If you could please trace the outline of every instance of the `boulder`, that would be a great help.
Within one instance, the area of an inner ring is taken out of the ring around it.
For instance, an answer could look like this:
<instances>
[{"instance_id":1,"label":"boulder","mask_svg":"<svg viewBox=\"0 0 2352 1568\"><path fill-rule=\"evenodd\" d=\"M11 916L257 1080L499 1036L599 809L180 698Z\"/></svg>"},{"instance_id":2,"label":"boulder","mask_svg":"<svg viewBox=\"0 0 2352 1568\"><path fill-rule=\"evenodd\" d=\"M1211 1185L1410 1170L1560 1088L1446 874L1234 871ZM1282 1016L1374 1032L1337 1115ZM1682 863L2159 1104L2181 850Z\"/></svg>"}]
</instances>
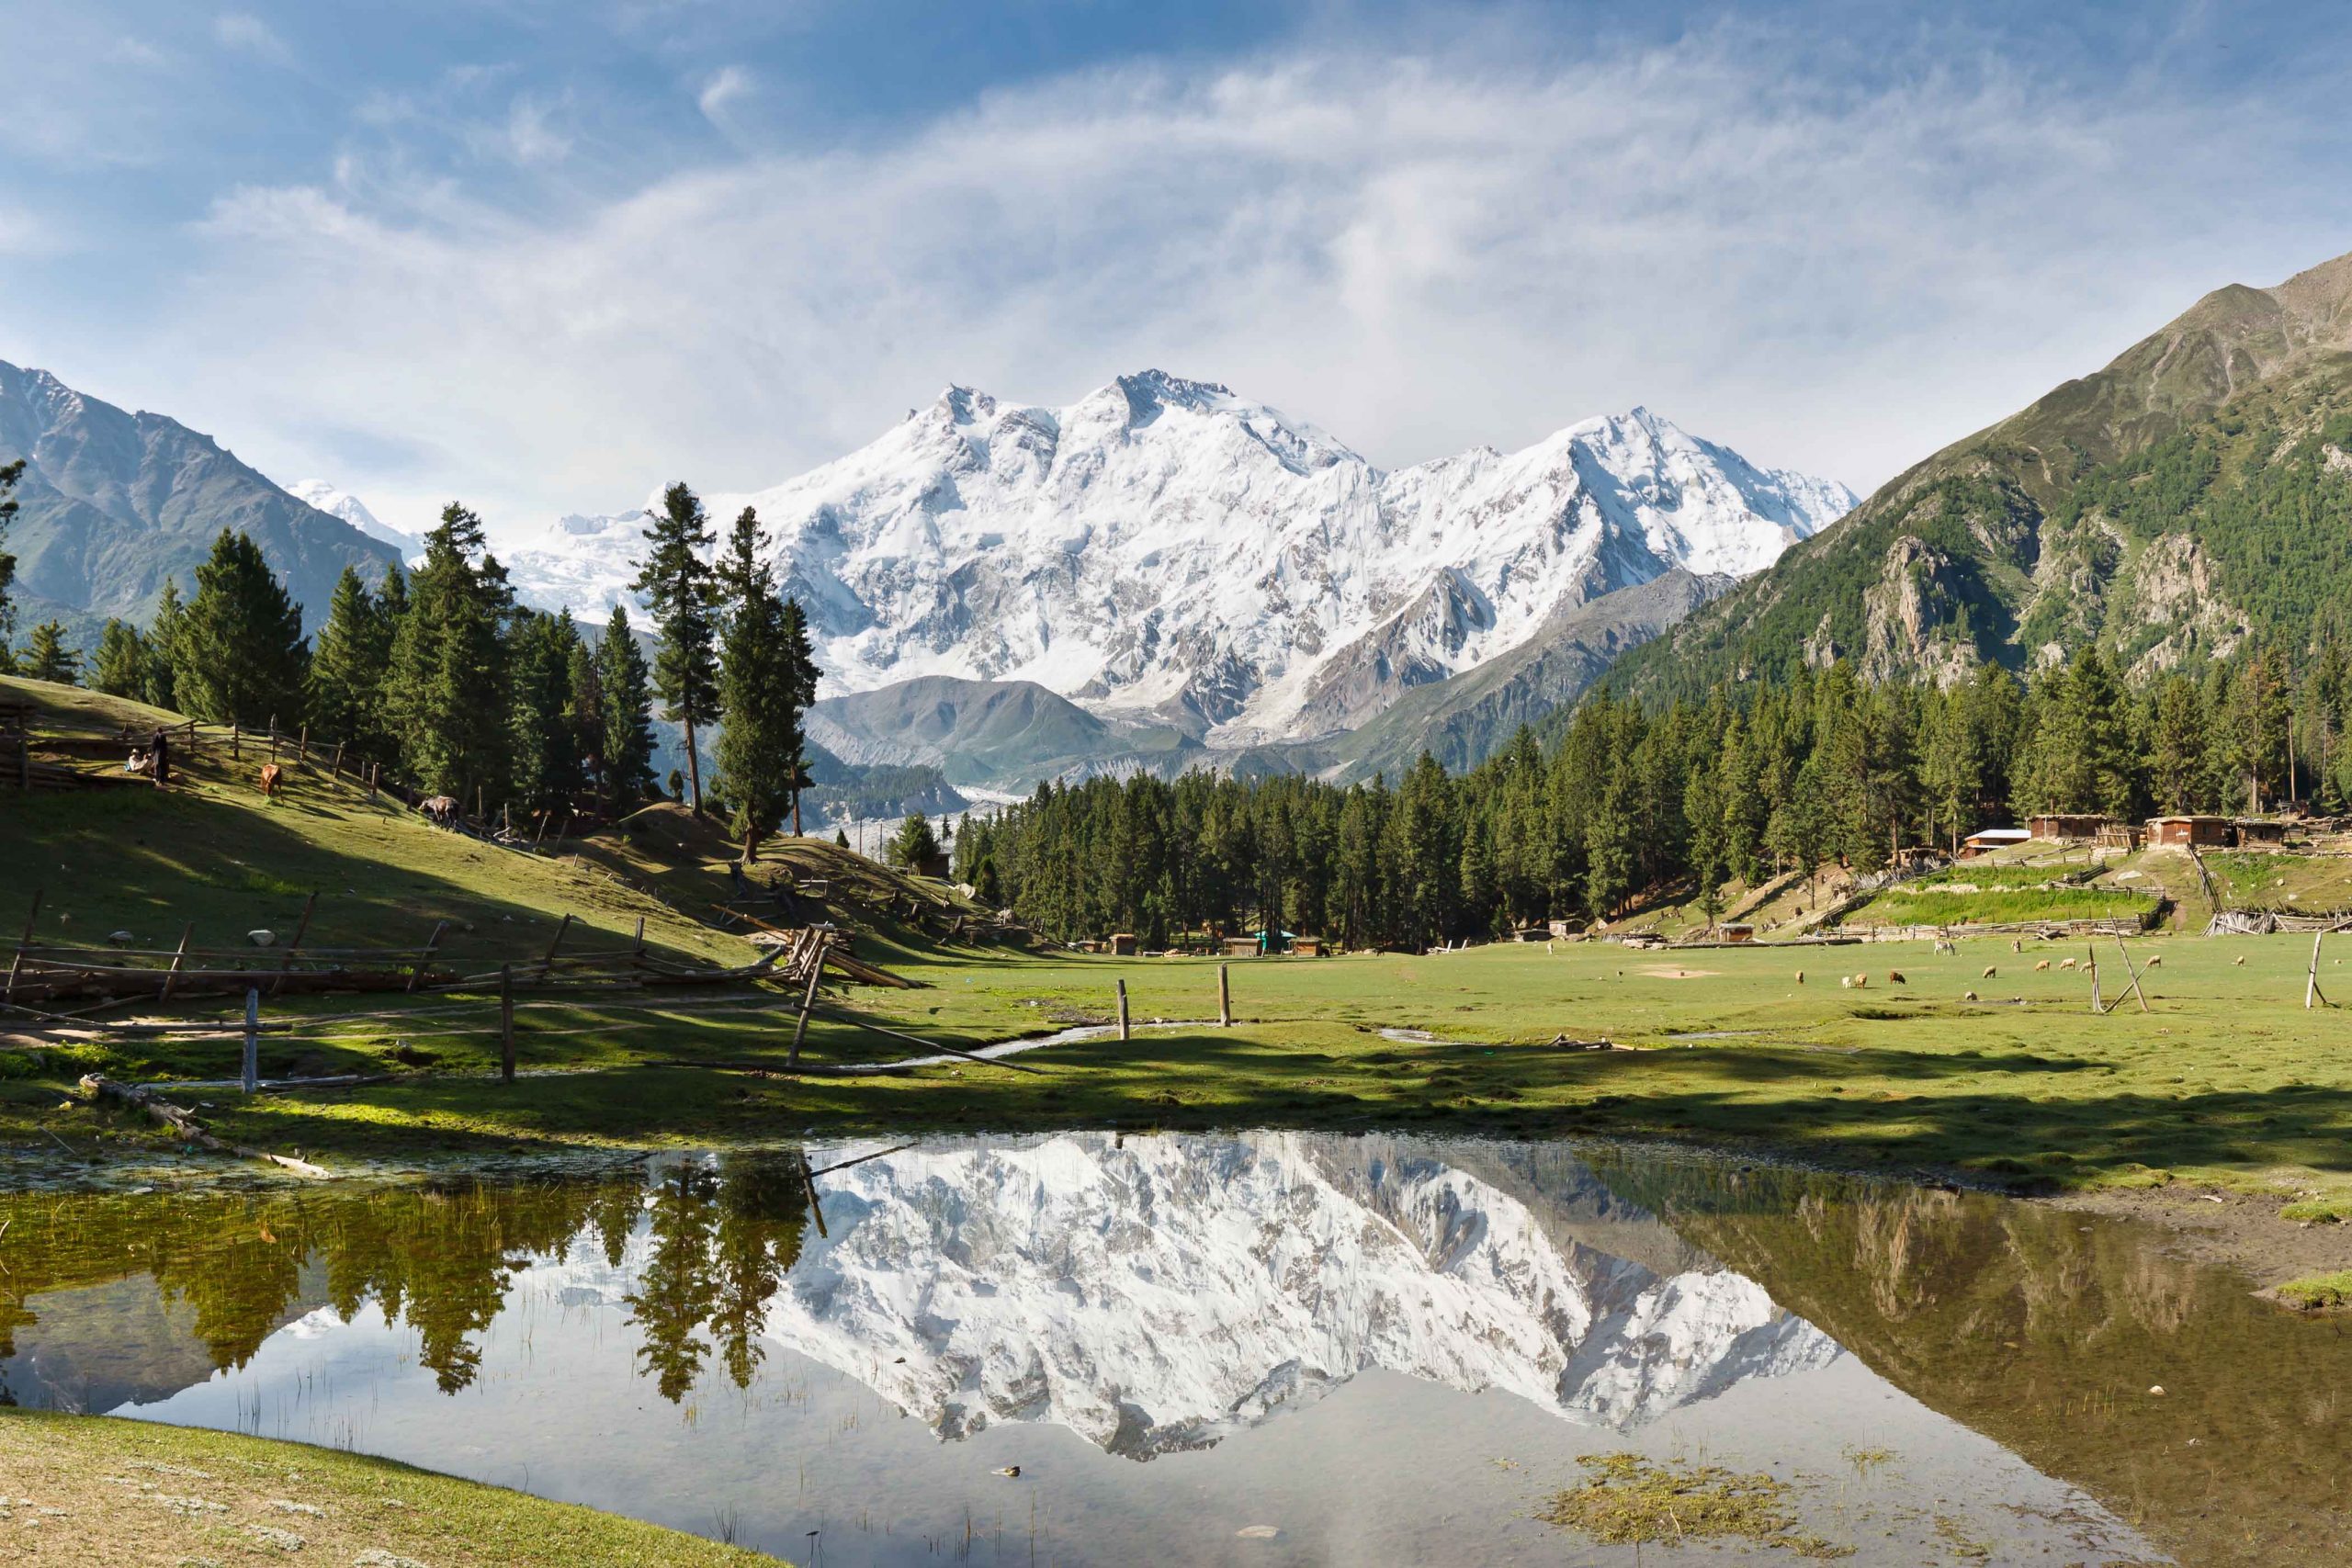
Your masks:
<instances>
[{"instance_id":1,"label":"boulder","mask_svg":"<svg viewBox=\"0 0 2352 1568\"><path fill-rule=\"evenodd\" d=\"M246 934L248 940L254 946L266 948L273 945L276 940L276 931L266 929L250 930Z\"/></svg>"}]
</instances>

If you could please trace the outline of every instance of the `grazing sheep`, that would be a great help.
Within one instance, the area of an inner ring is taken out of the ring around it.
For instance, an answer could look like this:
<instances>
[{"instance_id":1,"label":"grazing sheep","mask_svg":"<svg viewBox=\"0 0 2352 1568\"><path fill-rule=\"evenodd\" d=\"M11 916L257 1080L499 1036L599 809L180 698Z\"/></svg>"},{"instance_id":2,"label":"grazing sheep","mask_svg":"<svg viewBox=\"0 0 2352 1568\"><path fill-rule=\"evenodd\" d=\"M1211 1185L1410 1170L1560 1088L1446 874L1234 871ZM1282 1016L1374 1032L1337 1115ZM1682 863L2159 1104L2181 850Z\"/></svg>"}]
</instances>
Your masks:
<instances>
[{"instance_id":1,"label":"grazing sheep","mask_svg":"<svg viewBox=\"0 0 2352 1568\"><path fill-rule=\"evenodd\" d=\"M2238 966L2244 966L2246 961L2244 955L2240 955L2233 959L2233 965Z\"/></svg>"},{"instance_id":2,"label":"grazing sheep","mask_svg":"<svg viewBox=\"0 0 2352 1568\"><path fill-rule=\"evenodd\" d=\"M1934 945L1934 953L1938 955L1956 955L1958 950L1955 942L1939 939Z\"/></svg>"},{"instance_id":3,"label":"grazing sheep","mask_svg":"<svg viewBox=\"0 0 2352 1568\"><path fill-rule=\"evenodd\" d=\"M1841 988L1852 989L1854 982L1851 977L1841 976L1840 980Z\"/></svg>"},{"instance_id":4,"label":"grazing sheep","mask_svg":"<svg viewBox=\"0 0 2352 1568\"><path fill-rule=\"evenodd\" d=\"M1981 977L1987 979L1996 976L1996 966L1987 965L1983 971Z\"/></svg>"},{"instance_id":5,"label":"grazing sheep","mask_svg":"<svg viewBox=\"0 0 2352 1568\"><path fill-rule=\"evenodd\" d=\"M1899 970L1889 970L1888 975L1888 983L1894 985L1904 985L1908 983L1905 975Z\"/></svg>"},{"instance_id":6,"label":"grazing sheep","mask_svg":"<svg viewBox=\"0 0 2352 1568\"><path fill-rule=\"evenodd\" d=\"M1795 972L1795 984L1802 985L1805 983L1805 973L1801 969Z\"/></svg>"},{"instance_id":7,"label":"grazing sheep","mask_svg":"<svg viewBox=\"0 0 2352 1568\"><path fill-rule=\"evenodd\" d=\"M2163 960L2161 955L2156 955L2150 958L2144 968L2153 969L2161 966Z\"/></svg>"},{"instance_id":8,"label":"grazing sheep","mask_svg":"<svg viewBox=\"0 0 2352 1568\"><path fill-rule=\"evenodd\" d=\"M2078 963L2075 959L2069 957L2060 962L2058 966L2061 971L2069 971L2076 968ZM2046 963L2041 967L2047 967Z\"/></svg>"},{"instance_id":9,"label":"grazing sheep","mask_svg":"<svg viewBox=\"0 0 2352 1568\"><path fill-rule=\"evenodd\" d=\"M1866 988L1869 983L1866 972L1853 976L1853 984L1856 988Z\"/></svg>"},{"instance_id":10,"label":"grazing sheep","mask_svg":"<svg viewBox=\"0 0 2352 1568\"><path fill-rule=\"evenodd\" d=\"M1964 1000L1971 1003L1977 1002L1979 998L1977 992L1972 989L1964 993Z\"/></svg>"},{"instance_id":11,"label":"grazing sheep","mask_svg":"<svg viewBox=\"0 0 2352 1568\"><path fill-rule=\"evenodd\" d=\"M2050 960L2042 960L2037 962L2034 967L2037 972L2049 970L2052 966ZM2067 961L2071 966L2072 961Z\"/></svg>"}]
</instances>

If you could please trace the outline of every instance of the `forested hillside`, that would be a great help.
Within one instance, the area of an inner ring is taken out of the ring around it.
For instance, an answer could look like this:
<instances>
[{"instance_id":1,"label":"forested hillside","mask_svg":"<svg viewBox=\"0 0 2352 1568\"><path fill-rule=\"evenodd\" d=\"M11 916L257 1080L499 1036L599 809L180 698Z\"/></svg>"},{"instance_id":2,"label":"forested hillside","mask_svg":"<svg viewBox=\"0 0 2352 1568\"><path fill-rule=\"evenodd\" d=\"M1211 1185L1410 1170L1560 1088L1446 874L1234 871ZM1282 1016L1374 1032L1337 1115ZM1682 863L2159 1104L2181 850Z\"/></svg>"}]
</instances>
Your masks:
<instances>
[{"instance_id":1,"label":"forested hillside","mask_svg":"<svg viewBox=\"0 0 2352 1568\"><path fill-rule=\"evenodd\" d=\"M2097 641L2135 680L2259 642L2299 660L2342 626L2352 600L2352 256L2346 255L2269 289L2224 288L2093 376L2064 385L2012 418L1942 451L1885 485L1844 522L1788 551L1779 563L1620 663L1618 681L1634 693L1702 693L1719 681L1776 676L1844 657L1868 680L1951 680L1985 660L2025 671Z\"/></svg>"}]
</instances>

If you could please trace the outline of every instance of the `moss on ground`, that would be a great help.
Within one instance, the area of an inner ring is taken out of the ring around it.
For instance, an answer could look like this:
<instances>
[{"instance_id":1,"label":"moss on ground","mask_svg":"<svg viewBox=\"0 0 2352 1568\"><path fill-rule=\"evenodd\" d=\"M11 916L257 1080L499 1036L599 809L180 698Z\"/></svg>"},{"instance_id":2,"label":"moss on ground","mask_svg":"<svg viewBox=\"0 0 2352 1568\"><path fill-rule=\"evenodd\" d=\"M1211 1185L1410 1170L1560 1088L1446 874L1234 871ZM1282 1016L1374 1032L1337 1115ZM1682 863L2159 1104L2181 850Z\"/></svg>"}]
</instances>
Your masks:
<instances>
[{"instance_id":1,"label":"moss on ground","mask_svg":"<svg viewBox=\"0 0 2352 1568\"><path fill-rule=\"evenodd\" d=\"M79 1568L286 1559L361 1564L363 1568L717 1568L775 1563L775 1558L629 1519L343 1451L131 1420L0 1409L0 1474L7 1478L0 1529L11 1562Z\"/></svg>"}]
</instances>

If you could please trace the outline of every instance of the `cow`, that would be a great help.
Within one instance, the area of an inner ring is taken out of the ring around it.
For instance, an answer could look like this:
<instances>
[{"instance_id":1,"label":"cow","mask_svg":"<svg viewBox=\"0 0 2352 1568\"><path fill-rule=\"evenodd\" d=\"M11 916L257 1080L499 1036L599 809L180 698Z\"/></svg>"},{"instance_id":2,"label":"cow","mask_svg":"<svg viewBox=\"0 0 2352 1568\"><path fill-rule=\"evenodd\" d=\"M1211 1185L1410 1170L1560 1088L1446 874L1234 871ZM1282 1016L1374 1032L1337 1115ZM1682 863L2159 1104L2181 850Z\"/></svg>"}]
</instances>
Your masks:
<instances>
[{"instance_id":1,"label":"cow","mask_svg":"<svg viewBox=\"0 0 2352 1568\"><path fill-rule=\"evenodd\" d=\"M283 769L275 762L263 765L259 774L259 787L266 799L275 800L281 787L283 779Z\"/></svg>"},{"instance_id":2,"label":"cow","mask_svg":"<svg viewBox=\"0 0 2352 1568\"><path fill-rule=\"evenodd\" d=\"M453 797L443 795L427 797L418 803L418 809L437 826L445 828L454 828L458 818L459 803Z\"/></svg>"},{"instance_id":3,"label":"cow","mask_svg":"<svg viewBox=\"0 0 2352 1568\"><path fill-rule=\"evenodd\" d=\"M1889 984L1899 985L1908 984L1905 975L1900 970L1889 970L1888 975Z\"/></svg>"},{"instance_id":4,"label":"cow","mask_svg":"<svg viewBox=\"0 0 2352 1568\"><path fill-rule=\"evenodd\" d=\"M1934 953L1939 955L1950 954L1956 955L1958 952L1956 943L1951 941L1939 939L1934 943Z\"/></svg>"}]
</instances>

